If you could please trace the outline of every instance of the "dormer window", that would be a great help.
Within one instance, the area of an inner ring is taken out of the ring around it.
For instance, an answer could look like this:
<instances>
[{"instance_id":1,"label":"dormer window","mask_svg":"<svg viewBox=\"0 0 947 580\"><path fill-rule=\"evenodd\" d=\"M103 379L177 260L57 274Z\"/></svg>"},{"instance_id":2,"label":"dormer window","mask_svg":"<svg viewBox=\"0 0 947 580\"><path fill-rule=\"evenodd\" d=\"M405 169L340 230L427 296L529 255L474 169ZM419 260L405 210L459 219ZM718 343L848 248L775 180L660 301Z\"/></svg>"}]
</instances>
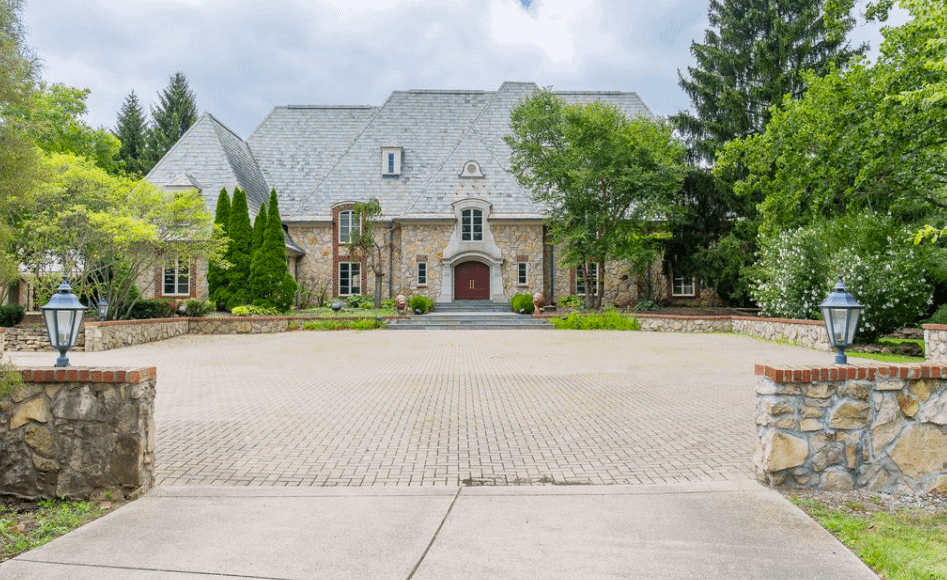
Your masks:
<instances>
[{"instance_id":1,"label":"dormer window","mask_svg":"<svg viewBox=\"0 0 947 580\"><path fill-rule=\"evenodd\" d=\"M382 176L398 176L401 172L401 167L402 147L382 147Z\"/></svg>"}]
</instances>

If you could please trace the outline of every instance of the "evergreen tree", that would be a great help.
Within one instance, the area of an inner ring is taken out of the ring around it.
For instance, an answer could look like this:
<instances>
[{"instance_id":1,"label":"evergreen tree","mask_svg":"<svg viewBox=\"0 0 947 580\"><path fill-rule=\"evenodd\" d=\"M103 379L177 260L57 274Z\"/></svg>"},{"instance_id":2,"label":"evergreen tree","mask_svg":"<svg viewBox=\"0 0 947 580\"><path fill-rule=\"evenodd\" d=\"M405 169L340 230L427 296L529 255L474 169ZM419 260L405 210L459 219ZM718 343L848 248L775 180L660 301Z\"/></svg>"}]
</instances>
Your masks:
<instances>
[{"instance_id":1,"label":"evergreen tree","mask_svg":"<svg viewBox=\"0 0 947 580\"><path fill-rule=\"evenodd\" d=\"M210 299L216 303L217 309L223 311L226 307L227 296L226 298L227 279L226 270L215 264L211 263L208 267L207 279ZM219 194L215 214L215 222L226 238L229 225L229 220L231 203L226 188L222 188Z\"/></svg>"},{"instance_id":2,"label":"evergreen tree","mask_svg":"<svg viewBox=\"0 0 947 580\"><path fill-rule=\"evenodd\" d=\"M258 250L263 246L264 236L268 221L267 218L267 211L265 202L261 204L253 223L252 243L251 250L251 256L255 256Z\"/></svg>"},{"instance_id":3,"label":"evergreen tree","mask_svg":"<svg viewBox=\"0 0 947 580\"><path fill-rule=\"evenodd\" d=\"M149 154L152 165L158 162L164 155L183 135L197 119L196 97L189 87L185 75L181 72L177 72L171 77L168 87L158 94L159 102L158 106L151 109L153 124L149 134Z\"/></svg>"},{"instance_id":4,"label":"evergreen tree","mask_svg":"<svg viewBox=\"0 0 947 580\"><path fill-rule=\"evenodd\" d=\"M251 245L251 276L250 280L251 298L251 302L256 296L253 292L253 266L255 258L258 252L263 245L265 231L267 226L266 204L262 202L253 222Z\"/></svg>"},{"instance_id":5,"label":"evergreen tree","mask_svg":"<svg viewBox=\"0 0 947 580\"><path fill-rule=\"evenodd\" d=\"M283 312L288 311L292 306L297 286L288 269L285 241L275 188L271 193L262 247L257 251L253 258L250 282L255 305L267 307L274 307Z\"/></svg>"},{"instance_id":6,"label":"evergreen tree","mask_svg":"<svg viewBox=\"0 0 947 580\"><path fill-rule=\"evenodd\" d=\"M148 173L153 165L149 160L147 148L147 139L148 127L144 112L133 89L126 99L119 113L114 133L121 143L118 155L118 161L124 165L125 171L131 174L142 176Z\"/></svg>"},{"instance_id":7,"label":"evergreen tree","mask_svg":"<svg viewBox=\"0 0 947 580\"><path fill-rule=\"evenodd\" d=\"M251 258L250 254L252 239L252 231L245 192L239 188L235 188L231 205L227 231L229 240L226 258L230 265L226 274L227 284L226 293L226 309L231 311L234 307L250 303L249 281Z\"/></svg>"},{"instance_id":8,"label":"evergreen tree","mask_svg":"<svg viewBox=\"0 0 947 580\"><path fill-rule=\"evenodd\" d=\"M679 72L679 84L690 97L695 113L683 111L671 119L688 141L693 159L713 163L717 149L732 139L762 132L770 116L769 107L782 102L785 95L800 97L806 88L801 72L808 70L821 74L834 67L842 67L855 55L863 53L866 47L852 48L844 37L856 23L851 15L854 0L711 0L708 12L711 29L706 30L703 44L692 42L691 51L697 62L696 67L688 67L688 79Z\"/></svg>"}]
</instances>

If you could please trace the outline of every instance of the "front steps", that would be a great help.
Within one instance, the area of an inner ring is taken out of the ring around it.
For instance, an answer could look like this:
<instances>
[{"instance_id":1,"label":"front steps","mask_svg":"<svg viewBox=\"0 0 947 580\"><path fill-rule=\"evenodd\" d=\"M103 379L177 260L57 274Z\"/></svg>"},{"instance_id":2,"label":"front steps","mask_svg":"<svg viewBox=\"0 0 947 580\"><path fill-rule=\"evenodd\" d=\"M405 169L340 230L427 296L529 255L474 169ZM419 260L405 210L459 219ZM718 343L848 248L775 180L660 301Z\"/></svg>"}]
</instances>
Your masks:
<instances>
[{"instance_id":1,"label":"front steps","mask_svg":"<svg viewBox=\"0 0 947 580\"><path fill-rule=\"evenodd\" d=\"M511 312L509 304L487 301L457 301L450 303L436 303L433 311L420 315L412 315L408 318L400 319L389 324L389 329L402 330L492 330L525 329L553 329L554 327L545 320L535 319L530 316Z\"/></svg>"}]
</instances>

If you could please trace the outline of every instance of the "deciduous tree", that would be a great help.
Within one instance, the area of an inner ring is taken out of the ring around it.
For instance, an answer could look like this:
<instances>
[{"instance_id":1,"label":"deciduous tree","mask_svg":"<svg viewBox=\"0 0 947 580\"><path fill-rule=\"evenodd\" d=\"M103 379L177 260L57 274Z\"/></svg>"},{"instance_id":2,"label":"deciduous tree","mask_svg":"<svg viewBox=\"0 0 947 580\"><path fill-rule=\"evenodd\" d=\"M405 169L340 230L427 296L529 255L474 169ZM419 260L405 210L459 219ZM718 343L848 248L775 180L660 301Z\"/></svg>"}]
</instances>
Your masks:
<instances>
[{"instance_id":1,"label":"deciduous tree","mask_svg":"<svg viewBox=\"0 0 947 580\"><path fill-rule=\"evenodd\" d=\"M374 308L380 308L385 264L385 250L388 246L387 233L378 229L379 219L382 215L382 210L378 199L372 199L367 202L355 204L354 210L357 218L361 220L361 228L358 232L354 227L347 246L353 258L358 259L366 258L367 266L372 270L374 277Z\"/></svg>"},{"instance_id":2,"label":"deciduous tree","mask_svg":"<svg viewBox=\"0 0 947 580\"><path fill-rule=\"evenodd\" d=\"M563 262L580 269L585 280L592 280L586 268L588 264L598 264L597 291L587 298L592 308L600 307L605 284L605 260L621 260L633 253L636 241L650 240L654 222L665 217L673 193L681 187L685 172L683 147L672 136L672 127L667 123L645 117L628 118L616 107L605 103L569 104L549 90L539 90L517 105L511 113L511 133L504 138L512 150L511 169L519 183L531 191L533 199L543 204L554 241L563 245Z\"/></svg>"}]
</instances>

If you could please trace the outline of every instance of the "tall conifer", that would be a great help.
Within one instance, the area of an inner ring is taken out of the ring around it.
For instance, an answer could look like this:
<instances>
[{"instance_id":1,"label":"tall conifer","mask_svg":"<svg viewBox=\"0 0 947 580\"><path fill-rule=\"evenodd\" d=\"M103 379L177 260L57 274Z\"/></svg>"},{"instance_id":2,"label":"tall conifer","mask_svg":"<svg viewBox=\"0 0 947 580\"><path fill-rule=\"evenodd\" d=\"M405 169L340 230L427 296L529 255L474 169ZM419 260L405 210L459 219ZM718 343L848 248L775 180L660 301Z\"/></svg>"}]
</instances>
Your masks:
<instances>
[{"instance_id":1,"label":"tall conifer","mask_svg":"<svg viewBox=\"0 0 947 580\"><path fill-rule=\"evenodd\" d=\"M227 299L226 292L227 280L226 271L216 264L209 264L207 278L210 299L214 301L218 310L225 310ZM229 227L230 205L230 198L226 188L222 188L219 194L215 214L215 224L219 226L225 237Z\"/></svg>"},{"instance_id":2,"label":"tall conifer","mask_svg":"<svg viewBox=\"0 0 947 580\"><path fill-rule=\"evenodd\" d=\"M703 44L692 42L691 51L697 62L695 67L688 67L688 78L679 72L679 84L690 97L695 112L683 111L671 118L687 140L695 160L713 163L716 152L727 141L763 131L772 105L780 103L787 94L798 97L804 92L805 84L801 73L807 69L822 74L832 66L843 66L853 55L864 53L865 47L852 48L844 37L856 24L852 16L853 0L711 0L708 15L711 28L706 30Z\"/></svg>"},{"instance_id":3,"label":"tall conifer","mask_svg":"<svg viewBox=\"0 0 947 580\"><path fill-rule=\"evenodd\" d=\"M151 109L153 125L149 133L149 154L152 165L158 162L164 155L197 120L197 112L196 97L189 87L185 75L181 72L177 72L171 77L168 87L158 94L159 102L158 106Z\"/></svg>"},{"instance_id":4,"label":"tall conifer","mask_svg":"<svg viewBox=\"0 0 947 580\"><path fill-rule=\"evenodd\" d=\"M145 114L133 89L121 107L114 133L121 143L118 155L118 159L124 166L126 172L133 175L142 176L148 173L153 165L148 158L147 143L148 124L145 118Z\"/></svg>"},{"instance_id":5,"label":"tall conifer","mask_svg":"<svg viewBox=\"0 0 947 580\"><path fill-rule=\"evenodd\" d=\"M262 247L264 239L264 233L268 224L266 203L261 203L260 207L255 217L253 224L253 232L252 239L251 256L255 256L258 250Z\"/></svg>"},{"instance_id":6,"label":"tall conifer","mask_svg":"<svg viewBox=\"0 0 947 580\"><path fill-rule=\"evenodd\" d=\"M231 205L227 232L229 239L227 255L227 261L231 264L226 274L227 283L226 300L226 308L231 311L234 307L250 303L249 279L251 256L252 231L245 192L239 188L235 188Z\"/></svg>"},{"instance_id":7,"label":"tall conifer","mask_svg":"<svg viewBox=\"0 0 947 580\"><path fill-rule=\"evenodd\" d=\"M278 207L277 195L274 188L271 193L267 214L267 223L262 246L254 255L251 276L251 287L254 298L254 304L267 307L274 307L281 311L288 311L293 303L297 286L288 269L284 234Z\"/></svg>"}]
</instances>

